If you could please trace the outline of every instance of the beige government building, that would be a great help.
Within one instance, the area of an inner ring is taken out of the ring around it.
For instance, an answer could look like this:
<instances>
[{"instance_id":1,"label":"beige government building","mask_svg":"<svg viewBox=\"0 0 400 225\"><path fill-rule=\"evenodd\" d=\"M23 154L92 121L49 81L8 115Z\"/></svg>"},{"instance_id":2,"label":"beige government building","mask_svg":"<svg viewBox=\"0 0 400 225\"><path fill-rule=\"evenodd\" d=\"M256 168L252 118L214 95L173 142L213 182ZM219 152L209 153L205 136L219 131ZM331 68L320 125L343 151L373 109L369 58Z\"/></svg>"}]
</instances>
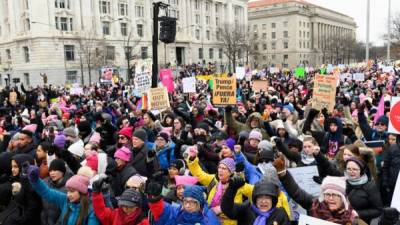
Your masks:
<instances>
[{"instance_id":1,"label":"beige government building","mask_svg":"<svg viewBox=\"0 0 400 225\"><path fill-rule=\"evenodd\" d=\"M327 54L330 45L341 43L338 47L344 48L345 40L355 40L357 26L353 18L348 16L307 2L303 0L257 0L248 3L248 22L250 34L255 41L253 47L257 53L253 57L253 64L258 67L262 67L270 65L275 65L293 68L300 64L315 66L325 63L346 62L342 57L336 57L330 62L331 58ZM342 38L340 42L338 38Z\"/></svg>"}]
</instances>

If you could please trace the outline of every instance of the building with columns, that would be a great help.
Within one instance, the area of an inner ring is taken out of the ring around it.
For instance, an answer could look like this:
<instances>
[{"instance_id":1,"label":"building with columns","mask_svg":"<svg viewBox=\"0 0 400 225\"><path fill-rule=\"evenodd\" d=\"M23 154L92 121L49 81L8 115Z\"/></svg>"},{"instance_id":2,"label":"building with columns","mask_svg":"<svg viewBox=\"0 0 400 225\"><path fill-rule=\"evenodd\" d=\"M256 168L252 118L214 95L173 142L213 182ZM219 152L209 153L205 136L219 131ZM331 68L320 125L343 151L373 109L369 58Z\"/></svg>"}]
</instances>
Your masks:
<instances>
[{"instance_id":1,"label":"building with columns","mask_svg":"<svg viewBox=\"0 0 400 225\"><path fill-rule=\"evenodd\" d=\"M261 67L269 65L279 65L285 67L293 68L301 64L314 66L326 63L348 63L351 59L351 46L356 40L356 30L357 26L353 18L348 16L310 3L303 0L257 0L259 1L249 2L248 7L249 28L254 40L254 49L257 50L253 57L253 62L257 67Z\"/></svg>"},{"instance_id":2,"label":"building with columns","mask_svg":"<svg viewBox=\"0 0 400 225\"><path fill-rule=\"evenodd\" d=\"M133 57L130 61L130 65L139 60L152 57L151 43L152 37L152 14L153 0L2 0L0 6L0 86L5 86L5 79L19 78L23 83L33 85L43 84L40 74L47 74L49 84L58 84L82 82L89 83L89 73L91 82L99 81L100 69L104 66L111 66L118 69L121 77L126 78L128 63L126 57L126 52L130 52ZM170 5L167 15L177 17L177 28L176 43L165 45L160 42L158 46L159 64L181 65L201 62L223 64L227 61L217 40L218 32L218 27L226 23L247 25L247 0L159 0ZM161 10L160 16L165 15L165 11Z\"/></svg>"}]
</instances>

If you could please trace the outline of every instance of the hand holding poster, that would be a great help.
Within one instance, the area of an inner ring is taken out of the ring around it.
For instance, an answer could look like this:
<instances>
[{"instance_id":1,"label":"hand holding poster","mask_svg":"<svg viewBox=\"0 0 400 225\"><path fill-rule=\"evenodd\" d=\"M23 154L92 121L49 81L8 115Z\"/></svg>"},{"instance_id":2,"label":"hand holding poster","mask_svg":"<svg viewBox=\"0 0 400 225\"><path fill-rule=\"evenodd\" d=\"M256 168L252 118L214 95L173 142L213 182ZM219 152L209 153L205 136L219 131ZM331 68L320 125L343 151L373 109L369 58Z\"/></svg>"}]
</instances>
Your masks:
<instances>
[{"instance_id":1,"label":"hand holding poster","mask_svg":"<svg viewBox=\"0 0 400 225\"><path fill-rule=\"evenodd\" d=\"M228 78L214 78L213 81L213 104L216 105L235 105L236 103L236 80L233 76Z\"/></svg>"},{"instance_id":2,"label":"hand holding poster","mask_svg":"<svg viewBox=\"0 0 400 225\"><path fill-rule=\"evenodd\" d=\"M260 93L262 91L267 92L268 90L268 85L269 87L268 83L269 84L267 80L254 80L252 83L252 90L256 93Z\"/></svg>"},{"instance_id":3,"label":"hand holding poster","mask_svg":"<svg viewBox=\"0 0 400 225\"><path fill-rule=\"evenodd\" d=\"M303 215L300 215L300 219L299 220L298 225L339 225L339 224L327 221L312 217L305 215L301 214Z\"/></svg>"},{"instance_id":4,"label":"hand holding poster","mask_svg":"<svg viewBox=\"0 0 400 225\"><path fill-rule=\"evenodd\" d=\"M332 112L335 106L336 88L338 81L338 77L329 75L320 75L320 74L315 76L314 81L314 85L312 103L312 107L318 110L320 110L324 108L327 108L328 112Z\"/></svg>"},{"instance_id":5,"label":"hand holding poster","mask_svg":"<svg viewBox=\"0 0 400 225\"><path fill-rule=\"evenodd\" d=\"M400 134L400 97L392 97L391 102L391 106L389 120L389 125L388 132L391 133Z\"/></svg>"},{"instance_id":6,"label":"hand holding poster","mask_svg":"<svg viewBox=\"0 0 400 225\"><path fill-rule=\"evenodd\" d=\"M158 88L151 88L149 91L148 97L149 107L150 110L162 110L167 108L170 107L168 93L167 89L165 87L162 87Z\"/></svg>"},{"instance_id":7,"label":"hand holding poster","mask_svg":"<svg viewBox=\"0 0 400 225\"><path fill-rule=\"evenodd\" d=\"M183 93L195 93L196 91L196 78L194 77L186 77L188 78L184 78L182 79L183 89Z\"/></svg>"},{"instance_id":8,"label":"hand holding poster","mask_svg":"<svg viewBox=\"0 0 400 225\"><path fill-rule=\"evenodd\" d=\"M306 191L310 194L314 196L318 196L320 192L320 185L316 183L313 179L314 176L319 176L317 166L305 166L307 167L302 167L292 168L288 169L288 170L296 182L299 186L301 188Z\"/></svg>"}]
</instances>

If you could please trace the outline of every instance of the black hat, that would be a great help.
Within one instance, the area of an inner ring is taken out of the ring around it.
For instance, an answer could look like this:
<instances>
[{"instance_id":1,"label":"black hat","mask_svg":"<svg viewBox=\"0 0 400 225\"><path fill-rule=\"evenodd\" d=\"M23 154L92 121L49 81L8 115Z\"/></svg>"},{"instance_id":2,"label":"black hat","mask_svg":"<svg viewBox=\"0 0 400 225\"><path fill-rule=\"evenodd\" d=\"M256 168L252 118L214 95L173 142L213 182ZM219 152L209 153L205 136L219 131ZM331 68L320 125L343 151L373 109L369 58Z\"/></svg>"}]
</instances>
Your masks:
<instances>
[{"instance_id":1,"label":"black hat","mask_svg":"<svg viewBox=\"0 0 400 225\"><path fill-rule=\"evenodd\" d=\"M365 163L359 159L355 157L350 157L350 158L346 160L345 165L346 163L346 168L348 163L349 162L351 161L357 164L360 168L360 174L363 175L365 171L366 167L365 168Z\"/></svg>"},{"instance_id":2,"label":"black hat","mask_svg":"<svg viewBox=\"0 0 400 225\"><path fill-rule=\"evenodd\" d=\"M164 139L166 141L164 142L169 142L169 135L168 134L164 132L159 132L161 133L158 133L157 137L160 137Z\"/></svg>"},{"instance_id":3,"label":"black hat","mask_svg":"<svg viewBox=\"0 0 400 225\"><path fill-rule=\"evenodd\" d=\"M136 207L140 207L142 202L142 198L140 193L136 190L132 189L128 189L124 191L121 196L117 197L118 202L118 206Z\"/></svg>"},{"instance_id":4,"label":"black hat","mask_svg":"<svg viewBox=\"0 0 400 225\"><path fill-rule=\"evenodd\" d=\"M258 156L257 158L257 162L264 162L262 161L269 162L274 161L274 152L269 150L263 150L261 151L260 151Z\"/></svg>"},{"instance_id":5,"label":"black hat","mask_svg":"<svg viewBox=\"0 0 400 225\"><path fill-rule=\"evenodd\" d=\"M196 128L204 129L206 132L209 132L209 125L208 124L204 122L201 122L197 124Z\"/></svg>"},{"instance_id":6,"label":"black hat","mask_svg":"<svg viewBox=\"0 0 400 225\"><path fill-rule=\"evenodd\" d=\"M273 207L275 207L277 203L278 197L278 191L276 186L274 183L264 180L259 180L254 186L252 197L253 202L256 202L257 197L261 195L266 195L271 197L272 199Z\"/></svg>"},{"instance_id":7,"label":"black hat","mask_svg":"<svg viewBox=\"0 0 400 225\"><path fill-rule=\"evenodd\" d=\"M48 171L50 172L51 171L60 171L64 174L66 173L66 169L65 162L63 160L59 159L55 159L50 163Z\"/></svg>"},{"instance_id":8,"label":"black hat","mask_svg":"<svg viewBox=\"0 0 400 225\"><path fill-rule=\"evenodd\" d=\"M132 136L140 139L144 142L148 141L147 140L147 134L145 130L143 129L136 129L133 134Z\"/></svg>"},{"instance_id":9,"label":"black hat","mask_svg":"<svg viewBox=\"0 0 400 225\"><path fill-rule=\"evenodd\" d=\"M78 127L79 133L83 133L88 135L92 130L89 122L87 121L82 121L78 123Z\"/></svg>"}]
</instances>

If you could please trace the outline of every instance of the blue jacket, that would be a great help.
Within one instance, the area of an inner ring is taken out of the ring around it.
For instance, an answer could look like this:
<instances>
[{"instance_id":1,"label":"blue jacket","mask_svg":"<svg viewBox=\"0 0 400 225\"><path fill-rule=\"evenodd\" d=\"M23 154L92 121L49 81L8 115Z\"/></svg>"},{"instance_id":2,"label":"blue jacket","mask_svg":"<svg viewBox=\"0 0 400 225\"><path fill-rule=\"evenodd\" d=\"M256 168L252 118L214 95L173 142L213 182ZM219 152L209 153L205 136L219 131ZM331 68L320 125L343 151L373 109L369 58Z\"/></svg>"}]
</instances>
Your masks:
<instances>
[{"instance_id":1,"label":"blue jacket","mask_svg":"<svg viewBox=\"0 0 400 225\"><path fill-rule=\"evenodd\" d=\"M249 184L251 184L253 185L262 179L263 175L259 169L254 165L249 162L245 157L242 152L238 154L236 153L235 155L236 163L240 163L243 162L245 167L244 172L246 180L248 180Z\"/></svg>"},{"instance_id":2,"label":"blue jacket","mask_svg":"<svg viewBox=\"0 0 400 225\"><path fill-rule=\"evenodd\" d=\"M171 141L169 141L164 148L161 149L157 151L157 156L161 169L163 169L168 170L170 163L176 160L174 153L175 145L175 143ZM151 151L155 151L156 147L154 143L151 149L153 150Z\"/></svg>"},{"instance_id":3,"label":"blue jacket","mask_svg":"<svg viewBox=\"0 0 400 225\"><path fill-rule=\"evenodd\" d=\"M75 225L79 215L80 209L80 204L70 203L68 201L67 194L50 188L40 179L36 183L31 183L33 188L43 199L56 205L61 211L60 219L62 220L67 211L69 207L70 211L68 222L69 223L65 225ZM83 225L100 225L99 221L95 215L91 203L90 205L87 218L84 219Z\"/></svg>"}]
</instances>

